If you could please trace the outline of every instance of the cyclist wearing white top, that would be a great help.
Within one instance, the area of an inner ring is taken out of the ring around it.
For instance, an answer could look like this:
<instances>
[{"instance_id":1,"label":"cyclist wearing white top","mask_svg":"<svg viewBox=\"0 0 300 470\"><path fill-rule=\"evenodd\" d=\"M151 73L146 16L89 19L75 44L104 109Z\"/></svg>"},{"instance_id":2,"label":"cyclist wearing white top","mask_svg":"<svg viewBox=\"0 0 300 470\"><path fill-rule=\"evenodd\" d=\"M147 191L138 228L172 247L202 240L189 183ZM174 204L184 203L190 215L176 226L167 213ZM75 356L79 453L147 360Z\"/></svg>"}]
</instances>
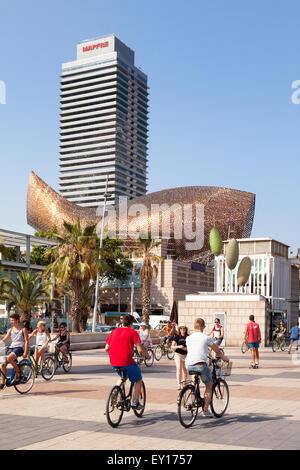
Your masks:
<instances>
[{"instance_id":1,"label":"cyclist wearing white top","mask_svg":"<svg viewBox=\"0 0 300 470\"><path fill-rule=\"evenodd\" d=\"M203 332L206 326L204 320L200 318L195 320L194 327L195 332L186 338L187 351L186 366L189 372L198 372L205 386L205 402L203 410L203 416L212 417L212 416L208 409L210 404L212 391L212 379L210 370L207 364L208 348L211 347L216 352L217 356L226 361L229 359L222 353L214 339L208 336Z\"/></svg>"},{"instance_id":2,"label":"cyclist wearing white top","mask_svg":"<svg viewBox=\"0 0 300 470\"><path fill-rule=\"evenodd\" d=\"M140 325L139 334L141 340L141 344L146 348L152 347L152 342L149 330L147 327L146 323L142 322Z\"/></svg>"},{"instance_id":3,"label":"cyclist wearing white top","mask_svg":"<svg viewBox=\"0 0 300 470\"><path fill-rule=\"evenodd\" d=\"M46 329L46 325L44 321L40 321L37 325L37 329L33 331L33 332L29 337L29 341L32 337L36 336L35 356L35 360L38 365L39 358L42 357L42 364L44 365L46 361L45 356L46 355L44 355L47 350L48 346L48 344L51 340L51 338L50 334Z\"/></svg>"}]
</instances>

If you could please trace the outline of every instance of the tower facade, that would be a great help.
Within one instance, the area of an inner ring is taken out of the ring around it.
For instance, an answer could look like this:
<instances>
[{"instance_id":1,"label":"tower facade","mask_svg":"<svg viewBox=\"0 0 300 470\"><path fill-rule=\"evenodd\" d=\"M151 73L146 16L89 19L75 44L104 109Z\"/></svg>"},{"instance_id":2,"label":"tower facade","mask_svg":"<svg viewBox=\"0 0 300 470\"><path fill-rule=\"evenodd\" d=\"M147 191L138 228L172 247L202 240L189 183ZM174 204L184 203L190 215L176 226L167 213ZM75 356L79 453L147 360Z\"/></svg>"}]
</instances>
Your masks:
<instances>
[{"instance_id":1,"label":"tower facade","mask_svg":"<svg viewBox=\"0 0 300 470\"><path fill-rule=\"evenodd\" d=\"M77 45L77 60L63 64L61 79L60 150L60 193L69 200L79 205L87 207L98 207L103 201L107 176L108 176L108 191L111 196L108 203L113 204L118 202L119 197L135 198L146 193L147 185L148 104L148 95L147 76L134 65L134 52L115 36L113 35L92 40L84 41Z\"/></svg>"}]
</instances>

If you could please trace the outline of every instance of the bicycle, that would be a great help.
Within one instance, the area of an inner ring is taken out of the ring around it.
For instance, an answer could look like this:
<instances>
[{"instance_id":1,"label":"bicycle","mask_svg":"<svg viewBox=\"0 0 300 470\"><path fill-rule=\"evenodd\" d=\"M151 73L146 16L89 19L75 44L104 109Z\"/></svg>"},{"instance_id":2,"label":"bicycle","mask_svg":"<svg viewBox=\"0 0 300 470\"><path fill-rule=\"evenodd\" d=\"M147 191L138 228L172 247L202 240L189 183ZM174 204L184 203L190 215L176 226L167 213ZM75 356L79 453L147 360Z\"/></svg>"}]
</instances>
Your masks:
<instances>
[{"instance_id":1,"label":"bicycle","mask_svg":"<svg viewBox=\"0 0 300 470\"><path fill-rule=\"evenodd\" d=\"M47 353L45 354L45 358L46 360L44 366L42 363L42 359L40 356L38 363L36 361L34 357L34 350L30 350L28 354L28 359L33 365L35 372L35 377L37 378L40 373L44 379L44 380L49 381L53 378L56 369L55 362L51 354Z\"/></svg>"},{"instance_id":2,"label":"bicycle","mask_svg":"<svg viewBox=\"0 0 300 470\"><path fill-rule=\"evenodd\" d=\"M106 405L106 410L105 414L109 425L114 428L119 426L123 416L124 412L128 412L133 409L135 415L140 419L143 415L146 403L146 390L144 382L142 381L140 394L139 401L142 404L143 408L139 410L132 408L132 401L133 389L134 385L135 384L131 383L129 391L126 395L125 387L127 379L127 374L126 369L121 367L119 368L115 368L116 371L120 371L122 375L122 381L121 386L117 385L112 388L109 394Z\"/></svg>"},{"instance_id":3,"label":"bicycle","mask_svg":"<svg viewBox=\"0 0 300 470\"><path fill-rule=\"evenodd\" d=\"M175 351L171 349L171 345L167 348L163 340L164 339L161 339L160 344L155 347L154 352L155 359L158 361L164 356L167 355L167 356L169 360L173 360L175 355Z\"/></svg>"},{"instance_id":4,"label":"bicycle","mask_svg":"<svg viewBox=\"0 0 300 470\"><path fill-rule=\"evenodd\" d=\"M249 350L249 345L248 341L243 341L241 348L241 352L244 354Z\"/></svg>"},{"instance_id":5,"label":"bicycle","mask_svg":"<svg viewBox=\"0 0 300 470\"><path fill-rule=\"evenodd\" d=\"M134 354L133 358L135 362L139 365L141 365L143 362L147 367L151 367L153 365L154 361L154 353L152 348L147 348L148 355L151 357L148 359L147 359L139 353L136 347L134 349Z\"/></svg>"},{"instance_id":6,"label":"bicycle","mask_svg":"<svg viewBox=\"0 0 300 470\"><path fill-rule=\"evenodd\" d=\"M279 351L281 348L281 351L285 351L287 347L288 346L285 338L283 337L279 337L275 332L273 335L272 347L272 351L275 352Z\"/></svg>"},{"instance_id":7,"label":"bicycle","mask_svg":"<svg viewBox=\"0 0 300 470\"><path fill-rule=\"evenodd\" d=\"M70 351L68 351L64 354L68 357L68 360L66 361L63 354L58 349L56 345L55 346L55 352L51 354L52 357L55 363L55 372L58 368L62 367L66 373L69 373L72 367L72 355Z\"/></svg>"},{"instance_id":8,"label":"bicycle","mask_svg":"<svg viewBox=\"0 0 300 470\"><path fill-rule=\"evenodd\" d=\"M25 394L29 392L32 388L34 384L35 380L35 374L32 362L27 359L23 359L19 364L17 358L15 362L19 365L18 366L20 371L20 379L15 379L16 372L14 368L12 368L11 374L9 377L0 369L0 374L4 377L5 381L5 387L14 387L17 392L21 394ZM9 364L6 362L0 362L0 364Z\"/></svg>"},{"instance_id":9,"label":"bicycle","mask_svg":"<svg viewBox=\"0 0 300 470\"><path fill-rule=\"evenodd\" d=\"M197 417L199 408L204 408L204 397L201 396L200 387L200 374L196 372L190 372L190 375L194 375L194 382L187 385L182 389L177 400L179 421L183 427L188 428L193 425ZM212 380L213 378L212 395L210 405L211 410L214 416L218 418L222 417L226 411L229 403L229 388L227 382L222 376L229 376L231 373L232 362L226 363L218 359L212 359Z\"/></svg>"}]
</instances>

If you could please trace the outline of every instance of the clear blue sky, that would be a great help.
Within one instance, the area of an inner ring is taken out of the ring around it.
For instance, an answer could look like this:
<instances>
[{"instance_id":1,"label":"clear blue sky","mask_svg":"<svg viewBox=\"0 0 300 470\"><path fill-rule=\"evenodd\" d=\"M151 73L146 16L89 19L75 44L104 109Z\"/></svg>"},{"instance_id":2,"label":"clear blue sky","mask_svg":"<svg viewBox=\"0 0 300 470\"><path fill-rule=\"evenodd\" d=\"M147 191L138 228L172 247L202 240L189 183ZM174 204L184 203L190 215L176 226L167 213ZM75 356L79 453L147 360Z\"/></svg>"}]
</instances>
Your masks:
<instances>
[{"instance_id":1,"label":"clear blue sky","mask_svg":"<svg viewBox=\"0 0 300 470\"><path fill-rule=\"evenodd\" d=\"M0 77L7 85L7 105L0 105L1 205L1 227L14 230L31 231L26 223L26 194L29 175L32 169L49 184L58 190L59 138L59 79L62 63L75 58L77 42L113 32L136 52L136 63L149 77L150 105L149 191L188 185L212 185L230 187L257 193L257 202L253 236L271 236L296 248L300 245L299 202L300 198L299 169L300 105L291 104L292 82L300 78L300 1L244 0L213 1L191 0L184 2L177 0L84 0L44 1L29 0L1 3L0 36L1 44Z\"/></svg>"}]
</instances>

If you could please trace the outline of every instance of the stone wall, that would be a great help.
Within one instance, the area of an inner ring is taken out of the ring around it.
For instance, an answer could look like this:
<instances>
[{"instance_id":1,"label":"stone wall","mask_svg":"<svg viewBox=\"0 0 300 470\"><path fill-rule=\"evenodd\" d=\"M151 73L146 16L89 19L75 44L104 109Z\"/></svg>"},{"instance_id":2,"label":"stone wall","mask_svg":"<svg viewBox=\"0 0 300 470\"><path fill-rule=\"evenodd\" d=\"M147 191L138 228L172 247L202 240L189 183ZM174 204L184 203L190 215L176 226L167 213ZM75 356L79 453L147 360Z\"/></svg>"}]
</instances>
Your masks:
<instances>
[{"instance_id":1,"label":"stone wall","mask_svg":"<svg viewBox=\"0 0 300 470\"><path fill-rule=\"evenodd\" d=\"M179 301L179 323L184 322L192 333L194 320L200 317L204 319L206 323L206 331L207 335L213 327L214 315L215 312L226 312L226 328L224 333L226 346L241 346L244 337L244 333L246 325L249 321L249 317L252 313L260 326L262 338L261 346L266 346L268 342L268 313L266 300L262 300L256 301L207 301L203 300L193 301Z\"/></svg>"}]
</instances>

